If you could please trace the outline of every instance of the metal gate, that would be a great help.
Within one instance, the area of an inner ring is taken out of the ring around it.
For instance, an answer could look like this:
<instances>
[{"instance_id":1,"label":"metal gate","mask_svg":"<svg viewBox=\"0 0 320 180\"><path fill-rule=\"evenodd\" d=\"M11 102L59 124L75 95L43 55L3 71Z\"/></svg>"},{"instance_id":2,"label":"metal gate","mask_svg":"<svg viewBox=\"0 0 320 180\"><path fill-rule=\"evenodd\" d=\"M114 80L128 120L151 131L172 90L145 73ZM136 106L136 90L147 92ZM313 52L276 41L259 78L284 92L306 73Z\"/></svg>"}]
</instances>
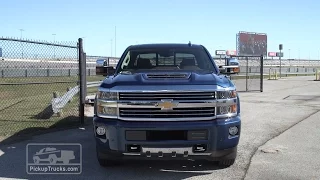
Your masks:
<instances>
[{"instance_id":1,"label":"metal gate","mask_svg":"<svg viewBox=\"0 0 320 180\"><path fill-rule=\"evenodd\" d=\"M0 54L0 97L1 101L0 106L0 137L26 133L49 128L57 128L84 123L84 109L86 90L86 55L83 49L83 43L81 38L76 41L70 43L37 41L0 37L0 47L2 51ZM80 95L77 94L80 90Z\"/></svg>"},{"instance_id":2,"label":"metal gate","mask_svg":"<svg viewBox=\"0 0 320 180\"><path fill-rule=\"evenodd\" d=\"M241 92L245 92L258 91L263 92L263 80L264 76L263 69L263 56L231 56L231 58L235 58L238 59L240 68L240 73L236 75L231 76L231 79L234 83L236 85L237 91Z\"/></svg>"}]
</instances>

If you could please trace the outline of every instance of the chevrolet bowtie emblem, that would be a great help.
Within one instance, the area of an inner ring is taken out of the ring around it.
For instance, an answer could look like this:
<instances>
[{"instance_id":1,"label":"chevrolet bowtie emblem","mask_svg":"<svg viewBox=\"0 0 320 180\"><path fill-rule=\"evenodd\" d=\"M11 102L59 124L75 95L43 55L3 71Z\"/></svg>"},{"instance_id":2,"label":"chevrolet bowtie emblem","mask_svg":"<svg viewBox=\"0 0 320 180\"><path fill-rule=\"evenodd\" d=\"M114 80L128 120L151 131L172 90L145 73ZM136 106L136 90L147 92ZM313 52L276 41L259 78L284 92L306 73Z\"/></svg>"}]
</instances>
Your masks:
<instances>
[{"instance_id":1,"label":"chevrolet bowtie emblem","mask_svg":"<svg viewBox=\"0 0 320 180\"><path fill-rule=\"evenodd\" d=\"M171 110L176 107L177 107L178 103L176 103L171 100L162 100L162 102L156 104L156 107L161 107L161 110Z\"/></svg>"}]
</instances>

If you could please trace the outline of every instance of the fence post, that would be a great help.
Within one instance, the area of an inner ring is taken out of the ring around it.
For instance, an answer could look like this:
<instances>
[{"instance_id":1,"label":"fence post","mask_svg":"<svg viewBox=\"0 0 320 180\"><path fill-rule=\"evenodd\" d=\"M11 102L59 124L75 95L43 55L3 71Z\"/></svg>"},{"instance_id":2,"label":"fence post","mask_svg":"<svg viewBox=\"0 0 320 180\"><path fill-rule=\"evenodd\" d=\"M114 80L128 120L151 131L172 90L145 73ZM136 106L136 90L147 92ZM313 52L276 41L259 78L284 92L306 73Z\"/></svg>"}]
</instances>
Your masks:
<instances>
[{"instance_id":1,"label":"fence post","mask_svg":"<svg viewBox=\"0 0 320 180\"><path fill-rule=\"evenodd\" d=\"M269 68L269 80L271 80L271 68Z\"/></svg>"},{"instance_id":2,"label":"fence post","mask_svg":"<svg viewBox=\"0 0 320 180\"><path fill-rule=\"evenodd\" d=\"M78 46L79 64L79 88L80 86L79 92L80 96L79 101L79 113L80 123L83 124L84 124L84 109L85 105L84 86L84 79L85 73L86 72L82 71L86 69L82 67L84 66L85 67L84 61L83 58L84 58L83 51L83 40L84 39L80 38L78 40Z\"/></svg>"},{"instance_id":3,"label":"fence post","mask_svg":"<svg viewBox=\"0 0 320 180\"><path fill-rule=\"evenodd\" d=\"M249 77L248 71L249 67L247 66L249 65L248 62L248 57L246 57L246 91L248 91L248 75Z\"/></svg>"},{"instance_id":4,"label":"fence post","mask_svg":"<svg viewBox=\"0 0 320 180\"><path fill-rule=\"evenodd\" d=\"M263 59L263 55L261 55L260 58L260 92L263 92L263 86L264 74L263 70L264 72Z\"/></svg>"},{"instance_id":5,"label":"fence post","mask_svg":"<svg viewBox=\"0 0 320 180\"><path fill-rule=\"evenodd\" d=\"M83 87L84 87L83 91L84 97L83 96L84 100L83 102L85 103L85 98L87 95L87 77L86 79L87 75L87 71L86 64L87 66L86 59L86 54L87 53L83 52L83 65L82 63L83 67L82 65L83 69Z\"/></svg>"}]
</instances>

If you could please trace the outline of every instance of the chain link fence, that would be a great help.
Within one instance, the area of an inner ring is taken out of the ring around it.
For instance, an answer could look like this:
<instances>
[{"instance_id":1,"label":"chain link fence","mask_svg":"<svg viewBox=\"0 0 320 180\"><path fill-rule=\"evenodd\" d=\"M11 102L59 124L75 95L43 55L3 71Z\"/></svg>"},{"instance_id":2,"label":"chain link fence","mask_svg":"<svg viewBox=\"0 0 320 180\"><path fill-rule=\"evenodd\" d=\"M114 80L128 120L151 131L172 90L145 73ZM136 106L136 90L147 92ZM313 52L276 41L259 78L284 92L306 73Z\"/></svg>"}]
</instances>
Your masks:
<instances>
[{"instance_id":1,"label":"chain link fence","mask_svg":"<svg viewBox=\"0 0 320 180\"><path fill-rule=\"evenodd\" d=\"M237 58L240 64L240 73L237 74L236 77L231 76L231 81L232 79L235 85L236 85L237 91L241 92L258 91L263 92L263 79L265 75L263 71L264 67L263 66L263 56L232 56L232 58Z\"/></svg>"},{"instance_id":2,"label":"chain link fence","mask_svg":"<svg viewBox=\"0 0 320 180\"><path fill-rule=\"evenodd\" d=\"M63 127L77 123L79 123L79 97L79 53L78 42L66 42L62 43L54 42L53 43L47 42L35 41L7 38L0 38L0 47L2 51L0 63L0 136L7 136L19 133L32 132L46 128L59 127Z\"/></svg>"},{"instance_id":3,"label":"chain link fence","mask_svg":"<svg viewBox=\"0 0 320 180\"><path fill-rule=\"evenodd\" d=\"M315 60L297 59L282 59L281 62L282 66L291 67L296 67L294 66L301 67L320 67L320 60ZM264 66L269 68L273 66L275 67L280 66L280 62L279 58L275 58L273 59L264 59L264 63L263 61ZM224 64L225 59L224 55L222 58L218 57L213 57L213 58L217 64ZM259 64L260 62L249 60L249 66L257 66L257 62ZM244 66L246 65L246 61L244 60L239 60L240 64L240 66Z\"/></svg>"}]
</instances>

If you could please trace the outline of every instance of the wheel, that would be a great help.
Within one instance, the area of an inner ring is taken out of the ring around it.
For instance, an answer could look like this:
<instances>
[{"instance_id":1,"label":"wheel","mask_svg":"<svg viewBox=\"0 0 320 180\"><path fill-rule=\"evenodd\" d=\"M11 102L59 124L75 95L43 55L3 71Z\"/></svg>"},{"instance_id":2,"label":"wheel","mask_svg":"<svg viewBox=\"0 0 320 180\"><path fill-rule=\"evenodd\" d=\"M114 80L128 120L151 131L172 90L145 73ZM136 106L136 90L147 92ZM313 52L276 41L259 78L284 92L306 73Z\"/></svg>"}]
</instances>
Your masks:
<instances>
[{"instance_id":1,"label":"wheel","mask_svg":"<svg viewBox=\"0 0 320 180\"><path fill-rule=\"evenodd\" d=\"M227 159L219 161L218 165L221 167L228 167L234 164L235 163L235 159Z\"/></svg>"},{"instance_id":2,"label":"wheel","mask_svg":"<svg viewBox=\"0 0 320 180\"><path fill-rule=\"evenodd\" d=\"M97 159L100 165L100 166L105 167L115 166L120 165L120 163L117 159L109 157L107 156L109 155L101 153L98 149L96 151L97 155Z\"/></svg>"},{"instance_id":3,"label":"wheel","mask_svg":"<svg viewBox=\"0 0 320 180\"><path fill-rule=\"evenodd\" d=\"M50 164L56 164L57 160L57 158L55 154L51 155L49 155L49 160Z\"/></svg>"},{"instance_id":4,"label":"wheel","mask_svg":"<svg viewBox=\"0 0 320 180\"><path fill-rule=\"evenodd\" d=\"M35 164L39 164L40 160L39 157L34 157L33 159Z\"/></svg>"}]
</instances>

